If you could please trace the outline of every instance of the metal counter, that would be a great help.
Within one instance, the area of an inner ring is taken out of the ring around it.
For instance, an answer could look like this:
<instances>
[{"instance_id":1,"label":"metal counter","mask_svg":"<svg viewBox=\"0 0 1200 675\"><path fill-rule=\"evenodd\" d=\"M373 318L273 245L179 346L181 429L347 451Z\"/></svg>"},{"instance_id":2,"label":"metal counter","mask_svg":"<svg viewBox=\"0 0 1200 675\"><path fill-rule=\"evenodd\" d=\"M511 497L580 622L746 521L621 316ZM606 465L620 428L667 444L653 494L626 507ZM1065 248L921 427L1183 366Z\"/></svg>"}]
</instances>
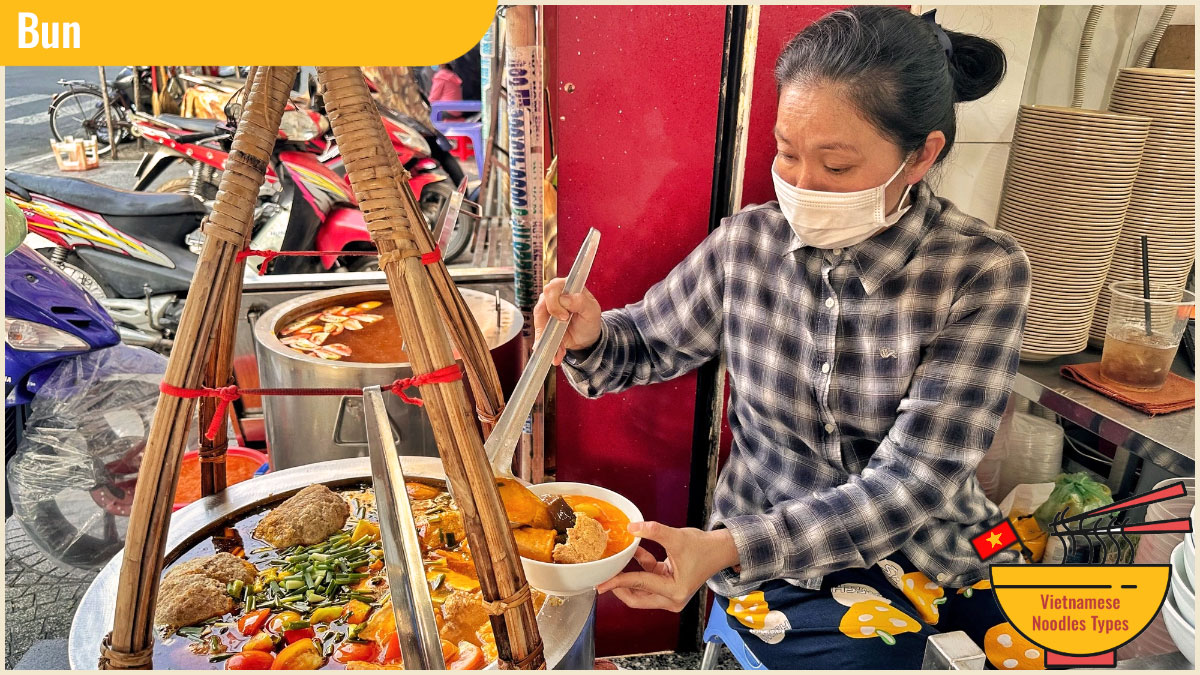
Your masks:
<instances>
[{"instance_id":1,"label":"metal counter","mask_svg":"<svg viewBox=\"0 0 1200 675\"><path fill-rule=\"evenodd\" d=\"M1100 361L1099 350L1089 349L1073 355L1061 357L1045 363L1021 363L1014 384L1014 392L1053 411L1064 418L1146 461L1150 462L1175 475L1193 477L1195 468L1195 409L1151 417L1108 398L1088 388L1064 378L1059 372L1063 365ZM1181 358L1177 358L1173 371L1189 379L1194 379Z\"/></svg>"}]
</instances>

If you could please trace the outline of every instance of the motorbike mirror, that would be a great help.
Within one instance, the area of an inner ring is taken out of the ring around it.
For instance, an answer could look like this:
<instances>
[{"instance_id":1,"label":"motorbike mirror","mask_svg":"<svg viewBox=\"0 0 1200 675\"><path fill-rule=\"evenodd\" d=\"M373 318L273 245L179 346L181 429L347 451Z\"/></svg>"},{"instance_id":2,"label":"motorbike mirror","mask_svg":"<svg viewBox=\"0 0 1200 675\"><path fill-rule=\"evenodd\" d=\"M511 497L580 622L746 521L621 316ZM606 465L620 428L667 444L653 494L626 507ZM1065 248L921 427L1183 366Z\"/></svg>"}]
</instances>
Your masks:
<instances>
[{"instance_id":1,"label":"motorbike mirror","mask_svg":"<svg viewBox=\"0 0 1200 675\"><path fill-rule=\"evenodd\" d=\"M5 235L4 239L5 249L5 257L11 253L23 243L28 231L26 217L20 208L9 198L5 196Z\"/></svg>"}]
</instances>

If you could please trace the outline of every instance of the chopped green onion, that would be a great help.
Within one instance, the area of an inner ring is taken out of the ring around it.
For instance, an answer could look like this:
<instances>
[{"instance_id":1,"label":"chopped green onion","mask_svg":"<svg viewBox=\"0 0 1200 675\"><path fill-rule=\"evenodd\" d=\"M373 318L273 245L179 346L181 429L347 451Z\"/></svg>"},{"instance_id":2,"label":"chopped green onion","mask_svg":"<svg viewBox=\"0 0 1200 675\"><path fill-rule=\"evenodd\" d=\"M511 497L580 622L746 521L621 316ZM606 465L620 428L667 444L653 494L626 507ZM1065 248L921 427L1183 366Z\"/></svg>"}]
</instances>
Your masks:
<instances>
[{"instance_id":1,"label":"chopped green onion","mask_svg":"<svg viewBox=\"0 0 1200 675\"><path fill-rule=\"evenodd\" d=\"M446 576L444 573L439 573L431 582L431 589L435 590L439 589L442 584L445 580Z\"/></svg>"},{"instance_id":2,"label":"chopped green onion","mask_svg":"<svg viewBox=\"0 0 1200 675\"><path fill-rule=\"evenodd\" d=\"M325 600L325 597L310 590L306 595L306 600L311 603L319 603Z\"/></svg>"},{"instance_id":3,"label":"chopped green onion","mask_svg":"<svg viewBox=\"0 0 1200 675\"><path fill-rule=\"evenodd\" d=\"M287 590L295 590L303 588L307 585L304 580L290 580L285 582L283 587Z\"/></svg>"},{"instance_id":4,"label":"chopped green onion","mask_svg":"<svg viewBox=\"0 0 1200 675\"><path fill-rule=\"evenodd\" d=\"M299 630L311 627L311 623L307 620L297 620L295 621L290 621L285 623L283 627L285 631Z\"/></svg>"},{"instance_id":5,"label":"chopped green onion","mask_svg":"<svg viewBox=\"0 0 1200 675\"><path fill-rule=\"evenodd\" d=\"M298 602L303 600L305 596L302 594L295 594L282 598L281 601L283 603L287 603Z\"/></svg>"},{"instance_id":6,"label":"chopped green onion","mask_svg":"<svg viewBox=\"0 0 1200 675\"><path fill-rule=\"evenodd\" d=\"M241 652L228 652L210 656L208 660L211 663L223 662L239 654Z\"/></svg>"}]
</instances>

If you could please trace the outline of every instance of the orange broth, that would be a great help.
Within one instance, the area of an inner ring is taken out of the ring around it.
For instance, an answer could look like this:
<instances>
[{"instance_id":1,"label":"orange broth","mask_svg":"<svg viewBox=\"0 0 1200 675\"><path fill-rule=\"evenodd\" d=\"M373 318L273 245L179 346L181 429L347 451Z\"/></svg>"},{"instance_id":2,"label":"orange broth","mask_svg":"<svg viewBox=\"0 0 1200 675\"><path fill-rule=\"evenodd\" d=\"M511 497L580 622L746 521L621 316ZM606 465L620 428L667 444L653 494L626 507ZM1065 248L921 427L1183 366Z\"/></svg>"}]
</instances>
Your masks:
<instances>
[{"instance_id":1,"label":"orange broth","mask_svg":"<svg viewBox=\"0 0 1200 675\"><path fill-rule=\"evenodd\" d=\"M606 558L622 551L634 541L634 537L628 531L629 520L621 510L608 502L594 497L571 495L560 495L575 512L582 512L598 521L609 533L609 540L602 557Z\"/></svg>"}]
</instances>

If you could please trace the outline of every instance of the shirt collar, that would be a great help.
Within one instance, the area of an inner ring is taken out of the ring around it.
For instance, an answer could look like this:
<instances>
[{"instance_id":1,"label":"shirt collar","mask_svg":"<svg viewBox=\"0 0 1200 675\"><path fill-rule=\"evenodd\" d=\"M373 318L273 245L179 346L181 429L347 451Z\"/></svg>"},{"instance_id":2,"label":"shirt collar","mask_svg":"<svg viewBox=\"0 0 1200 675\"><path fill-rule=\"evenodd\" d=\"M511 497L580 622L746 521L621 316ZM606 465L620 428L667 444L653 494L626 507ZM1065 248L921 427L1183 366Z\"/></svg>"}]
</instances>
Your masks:
<instances>
[{"instance_id":1,"label":"shirt collar","mask_svg":"<svg viewBox=\"0 0 1200 675\"><path fill-rule=\"evenodd\" d=\"M912 188L909 199L912 206L895 224L867 240L842 250L849 254L857 269L860 280L867 294L872 294L883 282L903 268L910 258L926 232L931 213L938 205L930 189L923 180ZM806 248L794 231L791 235L786 254ZM818 249L808 249L816 254Z\"/></svg>"}]
</instances>

